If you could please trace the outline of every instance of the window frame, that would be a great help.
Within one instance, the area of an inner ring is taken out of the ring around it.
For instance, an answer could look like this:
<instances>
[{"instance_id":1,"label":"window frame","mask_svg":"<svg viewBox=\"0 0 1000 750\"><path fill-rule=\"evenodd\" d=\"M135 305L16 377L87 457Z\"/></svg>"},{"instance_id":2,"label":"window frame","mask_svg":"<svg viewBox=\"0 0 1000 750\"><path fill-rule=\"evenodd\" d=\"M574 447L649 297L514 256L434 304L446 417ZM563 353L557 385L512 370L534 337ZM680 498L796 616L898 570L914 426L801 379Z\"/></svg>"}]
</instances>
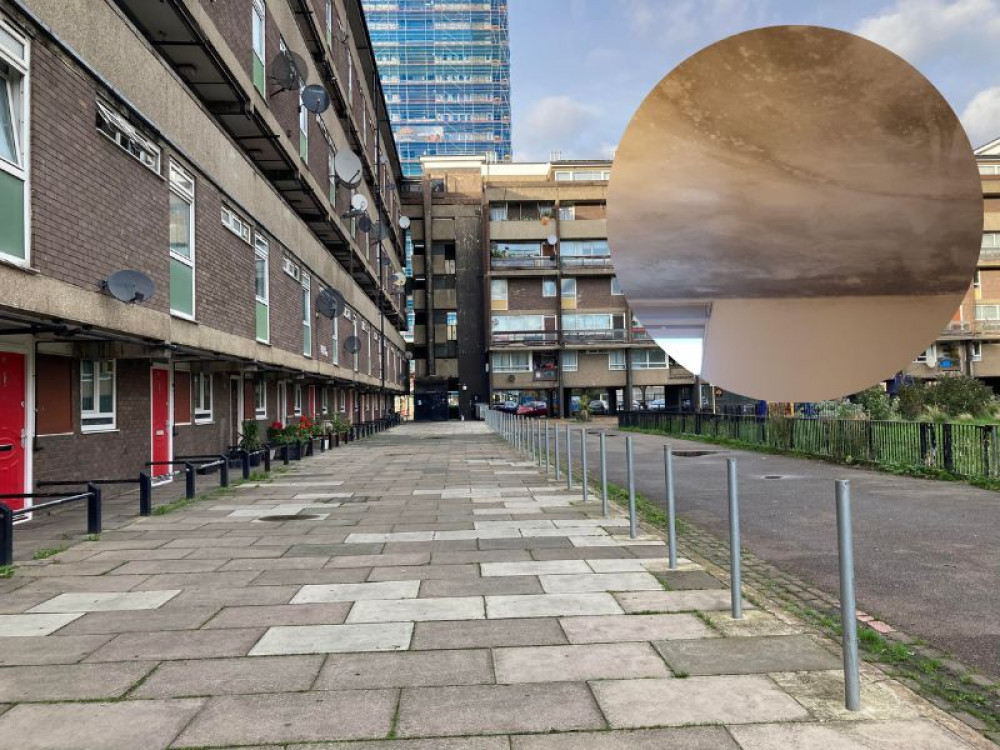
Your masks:
<instances>
[{"instance_id":1,"label":"window frame","mask_svg":"<svg viewBox=\"0 0 1000 750\"><path fill-rule=\"evenodd\" d=\"M496 374L508 374L529 373L533 371L532 353L527 351L493 351L491 361L491 369ZM515 357L519 362L515 365ZM520 364L522 357L524 364ZM501 362L501 360L506 360L506 362Z\"/></svg>"},{"instance_id":2,"label":"window frame","mask_svg":"<svg viewBox=\"0 0 1000 750\"><path fill-rule=\"evenodd\" d=\"M265 72L264 85L260 88L258 88L258 92L266 99L266 29L267 24L266 19L266 4L265 0L252 0L251 21L251 52L254 58L258 61ZM258 19L259 21L259 33L260 51L254 43L254 35L257 28ZM257 88L256 81L254 81L254 87ZM251 71L253 78L253 71Z\"/></svg>"},{"instance_id":3,"label":"window frame","mask_svg":"<svg viewBox=\"0 0 1000 750\"><path fill-rule=\"evenodd\" d=\"M168 236L168 249L170 258L190 267L192 279L191 284L191 314L177 310L170 306L170 315L192 321L196 320L197 310L197 287L196 270L197 266L195 240L196 233L195 228L196 215L195 210L195 194L196 182L194 176L171 158L169 165L169 173L170 193L188 204L189 210L188 239L188 246L190 250L190 258L174 252L170 245ZM190 191L183 184L184 179L191 183Z\"/></svg>"},{"instance_id":4,"label":"window frame","mask_svg":"<svg viewBox=\"0 0 1000 750\"><path fill-rule=\"evenodd\" d=\"M194 423L197 425L212 424L214 420L213 373L199 372L192 372L191 380L192 398L192 407L194 415ZM208 407L205 407L205 398L207 394Z\"/></svg>"},{"instance_id":5,"label":"window frame","mask_svg":"<svg viewBox=\"0 0 1000 750\"><path fill-rule=\"evenodd\" d=\"M266 344L270 344L270 315L269 292L270 283L269 274L269 240L259 232L255 232L254 239L255 301L266 309L266 318L267 336L263 339L258 336L255 328L255 341ZM257 293L257 263L262 259L264 266L263 278L264 282L264 293L263 297Z\"/></svg>"},{"instance_id":6,"label":"window frame","mask_svg":"<svg viewBox=\"0 0 1000 750\"><path fill-rule=\"evenodd\" d=\"M570 299L576 302L578 298L578 287L576 277L564 276L560 278L560 291L561 299L565 301ZM569 286L572 291L566 291Z\"/></svg>"},{"instance_id":7,"label":"window frame","mask_svg":"<svg viewBox=\"0 0 1000 750\"><path fill-rule=\"evenodd\" d=\"M292 416L301 417L303 413L302 411L303 407L303 388L301 384L295 384L293 390L293 412Z\"/></svg>"},{"instance_id":8,"label":"window frame","mask_svg":"<svg viewBox=\"0 0 1000 750\"><path fill-rule=\"evenodd\" d=\"M622 289L619 281L616 276L612 276L610 282L611 296L624 296L624 293Z\"/></svg>"},{"instance_id":9,"label":"window frame","mask_svg":"<svg viewBox=\"0 0 1000 750\"><path fill-rule=\"evenodd\" d=\"M340 365L340 359L339 348L340 344L339 327L339 318L335 318L332 320L331 331L331 360L334 365Z\"/></svg>"},{"instance_id":10,"label":"window frame","mask_svg":"<svg viewBox=\"0 0 1000 750\"><path fill-rule=\"evenodd\" d=\"M13 49L0 44L0 62L6 63L18 78L15 82L10 74L0 76L0 85L5 87L10 105L16 164L0 157L0 170L23 183L23 258L0 252L0 257L4 262L23 267L30 267L32 243L31 219L31 45L28 36L0 16L0 28L24 49L19 57Z\"/></svg>"},{"instance_id":11,"label":"window frame","mask_svg":"<svg viewBox=\"0 0 1000 750\"><path fill-rule=\"evenodd\" d=\"M160 175L162 166L162 153L160 148L128 121L126 117L110 104L99 99L95 99L97 119L96 126L98 131L125 153L155 174ZM142 150L151 154L148 161L142 157ZM115 134L107 132L114 129ZM106 128L102 127L102 120Z\"/></svg>"},{"instance_id":12,"label":"window frame","mask_svg":"<svg viewBox=\"0 0 1000 750\"><path fill-rule=\"evenodd\" d=\"M330 411L329 406L329 399L328 388L324 386L320 386L320 415L325 416L329 415Z\"/></svg>"},{"instance_id":13,"label":"window frame","mask_svg":"<svg viewBox=\"0 0 1000 750\"><path fill-rule=\"evenodd\" d=\"M253 234L250 223L239 214L225 204L222 204L220 214L222 225L248 245L252 244Z\"/></svg>"},{"instance_id":14,"label":"window frame","mask_svg":"<svg viewBox=\"0 0 1000 750\"><path fill-rule=\"evenodd\" d=\"M627 368L627 359L624 349L614 349L608 351L608 371L625 371ZM620 363L616 361L620 359Z\"/></svg>"},{"instance_id":15,"label":"window frame","mask_svg":"<svg viewBox=\"0 0 1000 750\"><path fill-rule=\"evenodd\" d=\"M267 419L267 381L262 378L258 378L254 384L254 410L256 419Z\"/></svg>"},{"instance_id":16,"label":"window frame","mask_svg":"<svg viewBox=\"0 0 1000 750\"><path fill-rule=\"evenodd\" d=\"M116 359L81 359L79 376L80 388L79 408L81 433L88 433L111 432L117 430L117 374ZM111 411L101 411L100 406L100 382L102 366L110 363L111 381ZM85 410L83 405L84 399L84 363L90 363L92 367L92 400L93 408ZM95 422L95 420L111 420L104 422Z\"/></svg>"},{"instance_id":17,"label":"window frame","mask_svg":"<svg viewBox=\"0 0 1000 750\"><path fill-rule=\"evenodd\" d=\"M563 349L560 354L560 367L563 372L577 372L579 369L579 350ZM571 358L572 360L572 364L566 359Z\"/></svg>"},{"instance_id":18,"label":"window frame","mask_svg":"<svg viewBox=\"0 0 1000 750\"><path fill-rule=\"evenodd\" d=\"M636 371L663 370L669 369L669 358L663 350L658 348L631 349L631 363L632 369ZM656 363L650 364L650 354L659 354L663 356L663 364ZM637 356L641 353L643 356L644 362L637 361Z\"/></svg>"},{"instance_id":19,"label":"window frame","mask_svg":"<svg viewBox=\"0 0 1000 750\"><path fill-rule=\"evenodd\" d=\"M982 346L983 342L980 340L972 340L970 343L970 357L971 361L976 362L982 361Z\"/></svg>"},{"instance_id":20,"label":"window frame","mask_svg":"<svg viewBox=\"0 0 1000 750\"><path fill-rule=\"evenodd\" d=\"M558 293L559 287L555 278L550 279L546 278L541 279L542 285L542 298L554 298L558 297Z\"/></svg>"},{"instance_id":21,"label":"window frame","mask_svg":"<svg viewBox=\"0 0 1000 750\"><path fill-rule=\"evenodd\" d=\"M302 328L303 341L302 350L302 355L308 358L312 358L313 349L311 287L311 275L303 271L301 275Z\"/></svg>"}]
</instances>

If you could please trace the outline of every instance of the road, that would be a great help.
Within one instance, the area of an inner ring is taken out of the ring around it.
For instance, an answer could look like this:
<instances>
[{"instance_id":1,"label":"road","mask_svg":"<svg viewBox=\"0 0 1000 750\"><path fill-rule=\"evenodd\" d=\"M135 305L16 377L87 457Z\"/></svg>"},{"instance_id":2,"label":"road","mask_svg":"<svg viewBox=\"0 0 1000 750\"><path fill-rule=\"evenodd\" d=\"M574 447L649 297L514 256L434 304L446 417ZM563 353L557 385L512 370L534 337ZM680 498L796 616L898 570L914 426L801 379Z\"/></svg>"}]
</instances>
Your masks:
<instances>
[{"instance_id":1,"label":"road","mask_svg":"<svg viewBox=\"0 0 1000 750\"><path fill-rule=\"evenodd\" d=\"M917 479L803 459L730 450L708 444L671 440L677 449L720 451L708 456L675 458L678 515L722 539L728 537L725 456L739 459L742 546L760 558L834 595L839 592L833 479L850 479L853 505L858 608L955 655L960 661L985 673L1000 677L1000 494L960 483ZM634 433L637 490L649 499L664 503L663 452L666 437ZM608 426L608 478L624 487L624 433ZM598 440L593 438L588 452L594 477L597 471ZM574 452L579 454L579 441L574 437ZM765 475L780 475L782 479L764 479Z\"/></svg>"}]
</instances>

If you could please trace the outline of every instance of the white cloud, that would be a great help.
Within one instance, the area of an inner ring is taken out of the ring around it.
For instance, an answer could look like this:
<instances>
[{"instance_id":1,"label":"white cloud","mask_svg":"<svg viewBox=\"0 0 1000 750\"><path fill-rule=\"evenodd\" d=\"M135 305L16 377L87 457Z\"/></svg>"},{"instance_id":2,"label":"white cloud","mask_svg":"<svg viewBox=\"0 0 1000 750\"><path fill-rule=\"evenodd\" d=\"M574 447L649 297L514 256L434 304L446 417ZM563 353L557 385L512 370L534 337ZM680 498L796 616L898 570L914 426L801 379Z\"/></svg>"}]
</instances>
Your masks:
<instances>
[{"instance_id":1,"label":"white cloud","mask_svg":"<svg viewBox=\"0 0 1000 750\"><path fill-rule=\"evenodd\" d=\"M715 41L729 35L759 25L767 12L767 0L653 0L625 0L625 9L632 31L639 39L656 44L662 48L670 48L679 42L696 42L700 44Z\"/></svg>"},{"instance_id":2,"label":"white cloud","mask_svg":"<svg viewBox=\"0 0 1000 750\"><path fill-rule=\"evenodd\" d=\"M593 154L578 154L579 149L591 140L593 128L599 119L600 110L592 105L585 104L567 95L545 96L534 102L523 117L515 120L515 159L520 160L547 160L552 151L561 151L565 158L593 157Z\"/></svg>"},{"instance_id":3,"label":"white cloud","mask_svg":"<svg viewBox=\"0 0 1000 750\"><path fill-rule=\"evenodd\" d=\"M974 148L1000 137L1000 85L979 92L969 103L962 112L961 119Z\"/></svg>"},{"instance_id":4,"label":"white cloud","mask_svg":"<svg viewBox=\"0 0 1000 750\"><path fill-rule=\"evenodd\" d=\"M883 13L863 19L856 29L858 34L886 47L912 62L926 59L943 50L972 46L992 47L997 44L996 34L1000 32L1000 4L995 0L896 0L895 4Z\"/></svg>"}]
</instances>

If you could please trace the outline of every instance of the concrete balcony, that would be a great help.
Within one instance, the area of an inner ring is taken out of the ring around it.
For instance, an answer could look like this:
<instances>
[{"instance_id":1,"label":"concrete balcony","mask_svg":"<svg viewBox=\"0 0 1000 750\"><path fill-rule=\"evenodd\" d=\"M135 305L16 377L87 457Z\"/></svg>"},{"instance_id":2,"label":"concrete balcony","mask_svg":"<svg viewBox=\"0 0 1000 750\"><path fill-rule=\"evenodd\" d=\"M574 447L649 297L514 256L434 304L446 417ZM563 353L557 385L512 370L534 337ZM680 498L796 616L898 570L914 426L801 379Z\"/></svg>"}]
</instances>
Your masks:
<instances>
[{"instance_id":1,"label":"concrete balcony","mask_svg":"<svg viewBox=\"0 0 1000 750\"><path fill-rule=\"evenodd\" d=\"M490 239L494 241L517 241L536 240L541 242L556 232L556 224L554 219L546 220L525 220L519 221L503 220L490 222Z\"/></svg>"},{"instance_id":2,"label":"concrete balcony","mask_svg":"<svg viewBox=\"0 0 1000 750\"><path fill-rule=\"evenodd\" d=\"M557 270L558 260L555 256L534 256L491 257L490 265L493 272L500 272L534 270Z\"/></svg>"},{"instance_id":3,"label":"concrete balcony","mask_svg":"<svg viewBox=\"0 0 1000 750\"><path fill-rule=\"evenodd\" d=\"M498 346L551 347L558 346L558 333L554 331L534 331L493 331L491 335L491 344Z\"/></svg>"},{"instance_id":4,"label":"concrete balcony","mask_svg":"<svg viewBox=\"0 0 1000 750\"><path fill-rule=\"evenodd\" d=\"M563 330L563 340L568 345L579 345L600 344L617 343L624 344L627 340L627 332L623 329L597 329L593 330Z\"/></svg>"},{"instance_id":5,"label":"concrete balcony","mask_svg":"<svg viewBox=\"0 0 1000 750\"><path fill-rule=\"evenodd\" d=\"M564 220L560 222L559 227L560 238L569 240L574 239L602 239L607 237L607 224L606 219L580 219L578 220Z\"/></svg>"},{"instance_id":6,"label":"concrete balcony","mask_svg":"<svg viewBox=\"0 0 1000 750\"><path fill-rule=\"evenodd\" d=\"M613 266L610 255L605 256L560 256L561 267L568 272L577 273L589 271L595 271L603 273L607 273L613 271Z\"/></svg>"}]
</instances>

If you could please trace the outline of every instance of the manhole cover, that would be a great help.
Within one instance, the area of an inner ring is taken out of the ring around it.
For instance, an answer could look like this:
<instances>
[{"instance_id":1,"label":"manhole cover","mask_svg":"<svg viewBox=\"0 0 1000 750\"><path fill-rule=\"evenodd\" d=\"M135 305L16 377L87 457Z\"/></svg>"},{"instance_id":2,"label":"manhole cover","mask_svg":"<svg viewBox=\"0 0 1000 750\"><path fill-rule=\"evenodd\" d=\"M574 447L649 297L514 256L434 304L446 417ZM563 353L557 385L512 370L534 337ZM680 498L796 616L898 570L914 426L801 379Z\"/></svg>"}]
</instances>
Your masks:
<instances>
[{"instance_id":1,"label":"manhole cover","mask_svg":"<svg viewBox=\"0 0 1000 750\"><path fill-rule=\"evenodd\" d=\"M699 457L709 455L717 455L720 451L710 451L688 450L674 450L673 455L677 457Z\"/></svg>"},{"instance_id":2,"label":"manhole cover","mask_svg":"<svg viewBox=\"0 0 1000 750\"><path fill-rule=\"evenodd\" d=\"M299 521L320 520L321 516L314 514L286 514L282 515L277 515L263 516L258 519L260 521L274 522Z\"/></svg>"},{"instance_id":3,"label":"manhole cover","mask_svg":"<svg viewBox=\"0 0 1000 750\"><path fill-rule=\"evenodd\" d=\"M782 475L765 475L764 474L763 479L770 480L779 480L784 478L784 476Z\"/></svg>"}]
</instances>

